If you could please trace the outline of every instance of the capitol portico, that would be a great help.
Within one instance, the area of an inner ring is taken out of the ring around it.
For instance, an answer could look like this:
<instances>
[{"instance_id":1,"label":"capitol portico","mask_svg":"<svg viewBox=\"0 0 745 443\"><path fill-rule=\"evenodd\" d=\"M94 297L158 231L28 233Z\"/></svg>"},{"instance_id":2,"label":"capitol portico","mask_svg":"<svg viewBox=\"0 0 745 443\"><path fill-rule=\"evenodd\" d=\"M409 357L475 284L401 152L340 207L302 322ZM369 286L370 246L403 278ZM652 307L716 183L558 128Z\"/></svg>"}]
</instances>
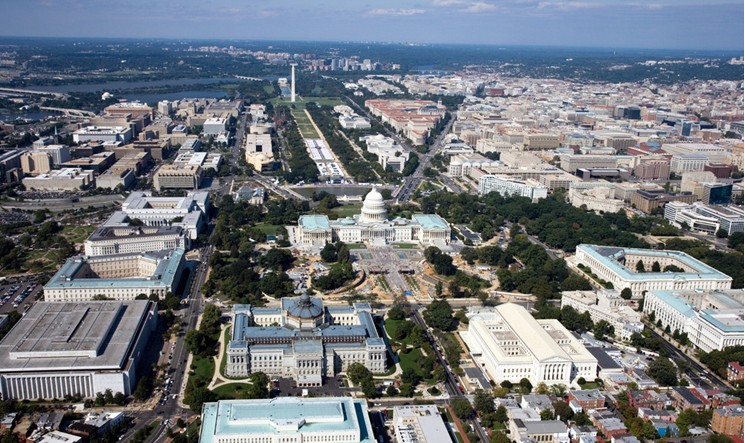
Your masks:
<instances>
[{"instance_id":1,"label":"capitol portico","mask_svg":"<svg viewBox=\"0 0 745 443\"><path fill-rule=\"evenodd\" d=\"M436 214L414 214L410 220L399 217L389 220L383 197L374 187L365 197L360 215L330 221L326 215L306 215L299 217L298 226L287 226L291 242L296 246L305 249L320 249L327 243L338 241L349 243L367 243L372 246L380 246L395 243L419 243L423 245L436 245L441 246L449 244L451 232L448 222Z\"/></svg>"}]
</instances>

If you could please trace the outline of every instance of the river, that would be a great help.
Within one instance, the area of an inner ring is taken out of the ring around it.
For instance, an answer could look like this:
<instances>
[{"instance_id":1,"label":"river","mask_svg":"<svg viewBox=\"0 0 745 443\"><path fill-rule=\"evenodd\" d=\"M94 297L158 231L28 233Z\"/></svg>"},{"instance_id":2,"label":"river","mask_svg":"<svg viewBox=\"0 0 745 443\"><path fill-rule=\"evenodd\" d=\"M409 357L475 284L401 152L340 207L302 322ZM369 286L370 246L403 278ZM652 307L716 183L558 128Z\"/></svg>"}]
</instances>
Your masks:
<instances>
[{"instance_id":1,"label":"river","mask_svg":"<svg viewBox=\"0 0 745 443\"><path fill-rule=\"evenodd\" d=\"M53 86L31 86L25 89L60 93L77 92L100 92L118 90L126 90L148 88L154 88L167 86L186 85L204 85L225 82L235 83L242 80L231 77L223 77L221 78L198 78L135 81L119 81L99 83L73 84Z\"/></svg>"}]
</instances>

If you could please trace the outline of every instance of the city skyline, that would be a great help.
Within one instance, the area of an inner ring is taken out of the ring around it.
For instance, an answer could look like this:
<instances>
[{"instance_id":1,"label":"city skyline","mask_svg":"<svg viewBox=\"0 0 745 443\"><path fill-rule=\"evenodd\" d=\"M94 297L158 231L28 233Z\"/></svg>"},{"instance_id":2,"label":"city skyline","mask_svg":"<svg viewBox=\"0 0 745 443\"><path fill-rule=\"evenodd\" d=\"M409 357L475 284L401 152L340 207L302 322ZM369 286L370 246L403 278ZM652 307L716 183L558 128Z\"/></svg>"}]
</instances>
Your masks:
<instances>
[{"instance_id":1,"label":"city skyline","mask_svg":"<svg viewBox=\"0 0 745 443\"><path fill-rule=\"evenodd\" d=\"M4 7L4 13L0 20L4 35L24 37L125 38L221 39L242 40L329 41L372 41L383 42L523 46L562 46L614 48L716 50L743 50L743 2L724 0L702 7L700 2L661 0L653 2L593 0L577 1L555 1L513 0L503 1L437 0L397 2L387 0L373 3L330 0L310 4L297 0L268 3L236 4L223 0L150 3L138 0L122 3L111 2L39 0L28 2L9 0Z\"/></svg>"}]
</instances>

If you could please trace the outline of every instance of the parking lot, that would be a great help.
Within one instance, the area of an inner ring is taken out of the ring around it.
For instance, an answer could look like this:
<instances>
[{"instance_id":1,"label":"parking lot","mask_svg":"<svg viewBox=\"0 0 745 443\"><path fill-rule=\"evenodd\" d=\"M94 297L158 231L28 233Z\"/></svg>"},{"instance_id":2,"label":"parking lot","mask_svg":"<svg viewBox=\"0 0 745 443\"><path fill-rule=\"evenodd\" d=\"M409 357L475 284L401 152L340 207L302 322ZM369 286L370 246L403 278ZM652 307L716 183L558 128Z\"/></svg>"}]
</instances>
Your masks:
<instances>
[{"instance_id":1,"label":"parking lot","mask_svg":"<svg viewBox=\"0 0 745 443\"><path fill-rule=\"evenodd\" d=\"M41 292L42 286L37 284L33 279L28 281L18 282L11 284L5 284L0 286L0 314L7 314L14 310L22 313L34 303Z\"/></svg>"},{"instance_id":2,"label":"parking lot","mask_svg":"<svg viewBox=\"0 0 745 443\"><path fill-rule=\"evenodd\" d=\"M309 396L345 396L347 392L355 391L354 389L344 387L342 375L335 377L330 377L325 379L323 386L319 387L309 387L305 388L296 386L296 382L292 379L280 378L276 384L273 393L274 395L283 397L290 396L295 396L300 397L303 393L303 389L307 390Z\"/></svg>"}]
</instances>

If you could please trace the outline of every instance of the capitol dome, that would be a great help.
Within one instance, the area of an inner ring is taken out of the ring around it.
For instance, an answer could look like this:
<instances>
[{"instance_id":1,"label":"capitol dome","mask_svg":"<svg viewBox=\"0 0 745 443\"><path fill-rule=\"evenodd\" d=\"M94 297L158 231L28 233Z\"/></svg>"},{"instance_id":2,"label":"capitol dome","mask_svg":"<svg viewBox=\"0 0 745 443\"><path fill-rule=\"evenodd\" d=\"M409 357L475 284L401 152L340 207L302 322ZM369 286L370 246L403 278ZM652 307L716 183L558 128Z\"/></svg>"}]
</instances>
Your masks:
<instances>
[{"instance_id":1,"label":"capitol dome","mask_svg":"<svg viewBox=\"0 0 745 443\"><path fill-rule=\"evenodd\" d=\"M387 214L383 197L374 187L367 195L364 200L359 221L362 223L372 223L383 222L386 220Z\"/></svg>"}]
</instances>

